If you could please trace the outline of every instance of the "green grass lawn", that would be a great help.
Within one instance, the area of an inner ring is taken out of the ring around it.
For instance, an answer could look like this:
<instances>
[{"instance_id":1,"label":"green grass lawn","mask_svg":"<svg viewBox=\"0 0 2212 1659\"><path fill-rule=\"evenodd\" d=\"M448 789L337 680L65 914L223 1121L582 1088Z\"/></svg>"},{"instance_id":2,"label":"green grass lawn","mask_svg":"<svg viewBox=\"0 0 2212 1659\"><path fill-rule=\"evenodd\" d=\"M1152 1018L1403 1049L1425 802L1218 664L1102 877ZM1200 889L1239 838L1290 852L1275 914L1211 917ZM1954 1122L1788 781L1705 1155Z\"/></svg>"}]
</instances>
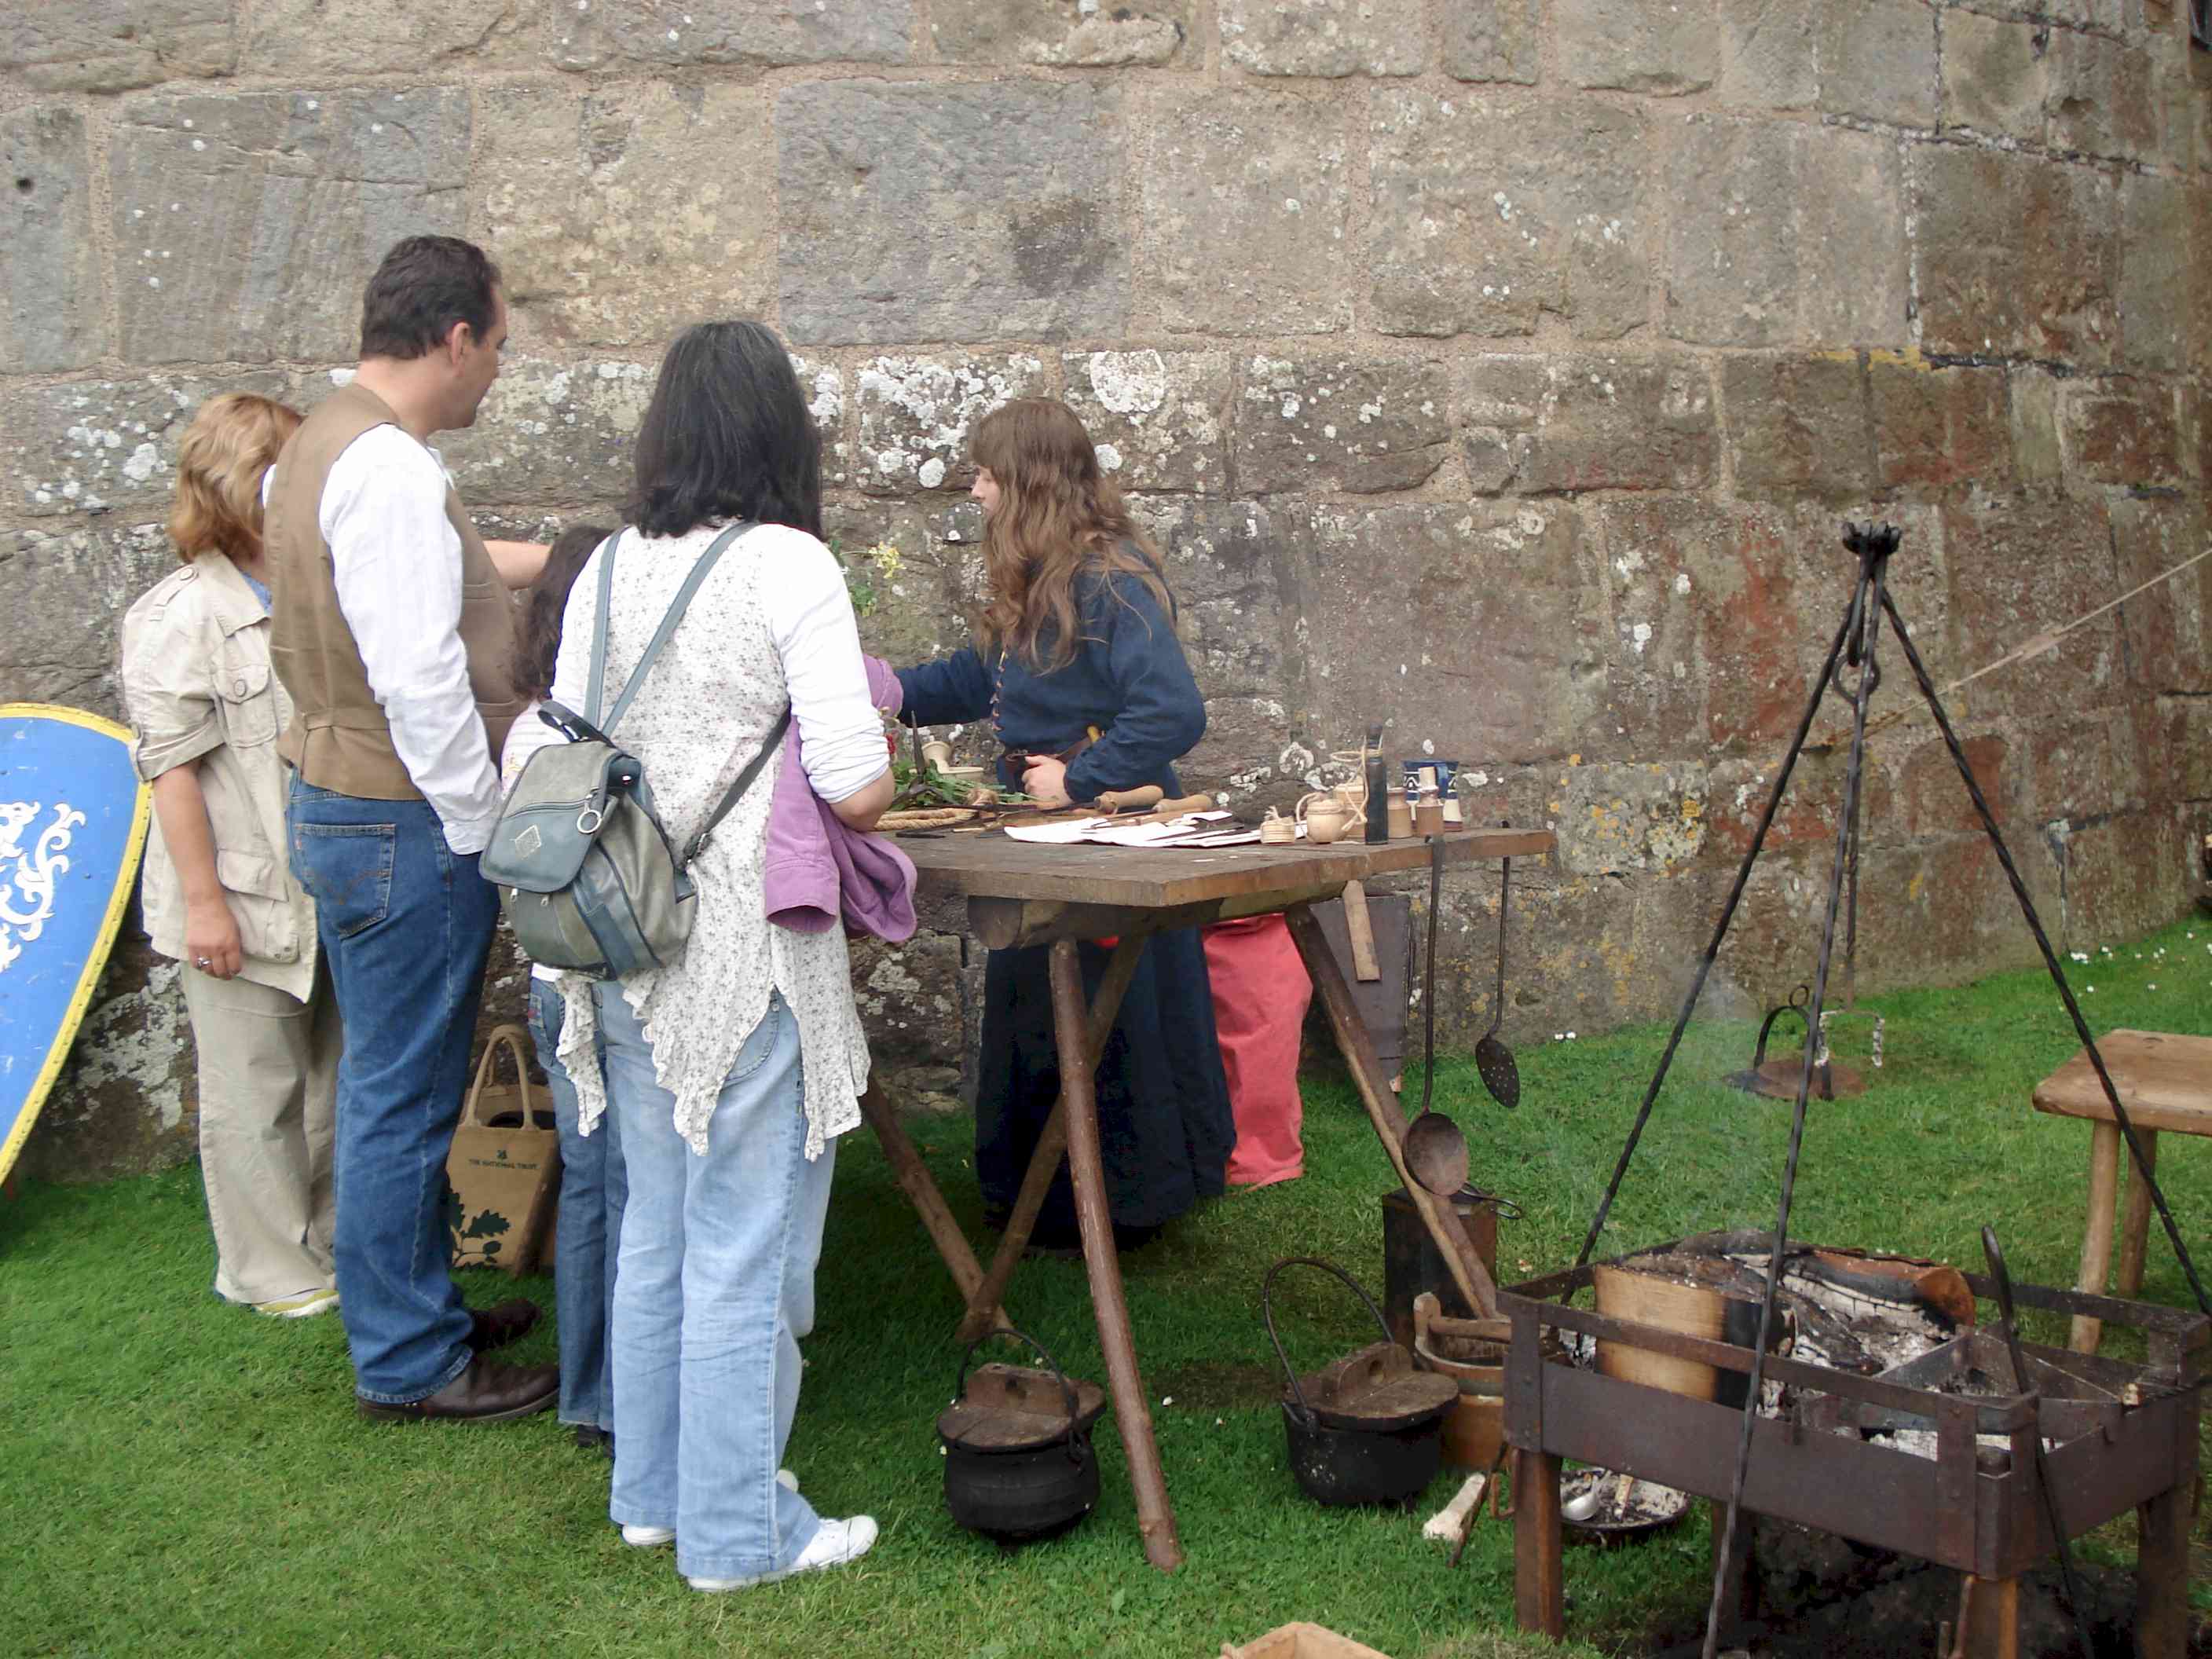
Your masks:
<instances>
[{"instance_id":1,"label":"green grass lawn","mask_svg":"<svg viewBox=\"0 0 2212 1659\"><path fill-rule=\"evenodd\" d=\"M876 1514L883 1540L857 1568L733 1596L699 1597L683 1586L668 1553L627 1550L605 1519L606 1462L575 1449L550 1416L503 1427L374 1426L356 1419L337 1321L263 1322L215 1301L200 1182L192 1169L97 1188L36 1188L0 1208L0 1510L6 1517L0 1651L30 1654L294 1655L595 1654L1206 1656L1295 1618L1325 1623L1401 1659L1556 1650L1512 1638L1510 1530L1489 1522L1455 1572L1418 1526L1455 1488L1441 1478L1418 1513L1324 1511L1304 1499L1288 1475L1257 1296L1262 1271L1279 1255L1321 1254L1381 1289L1380 1196L1394 1183L1347 1086L1321 1074L1309 1081L1306 1178L1213 1204L1125 1262L1129 1301L1188 1565L1170 1577L1145 1565L1110 1413L1098 1429L1105 1489L1097 1513L1069 1536L1012 1553L963 1534L945 1516L933 1419L954 1383L957 1297L868 1137L851 1137L840 1163L793 1464L823 1512ZM2032 1113L2028 1089L2076 1047L2063 1012L2040 973L1883 998L1890 1065L1865 1098L1814 1108L1793 1234L1979 1264L1978 1228L1996 1224L2016 1277L2064 1285L2076 1267L2088 1128ZM1501 1276L1510 1280L1571 1261L1664 1036L1648 1028L1522 1049L1524 1101L1516 1115L1495 1108L1463 1060L1440 1068L1437 1097L1468 1127L1478 1180L1519 1201L1527 1218L1503 1229ZM1771 1224L1789 1110L1712 1084L1749 1056L1749 1026L1694 1026L1620 1200L1608 1246L1626 1249L1711 1226ZM1634 1548L1569 1553L1569 1630L1603 1647L1696 1622L1705 1596L1709 1545L1701 1510L1679 1530ZM2212 1033L2212 926L2184 924L2073 970L2096 1025ZM1072 1370L1104 1378L1079 1264L1038 1260L1016 1279L1010 1310ZM1308 1365L1367 1340L1351 1300L1317 1273L1285 1277L1285 1340ZM2160 1173L2192 1248L2212 1270L2212 1145L2169 1136ZM915 1135L970 1235L980 1237L965 1118L921 1121ZM2146 1296L2179 1304L2185 1286L2154 1225ZM471 1299L498 1300L509 1281L470 1274ZM2088 1553L2129 1559L2124 1523ZM552 1358L550 1322L520 1357Z\"/></svg>"}]
</instances>

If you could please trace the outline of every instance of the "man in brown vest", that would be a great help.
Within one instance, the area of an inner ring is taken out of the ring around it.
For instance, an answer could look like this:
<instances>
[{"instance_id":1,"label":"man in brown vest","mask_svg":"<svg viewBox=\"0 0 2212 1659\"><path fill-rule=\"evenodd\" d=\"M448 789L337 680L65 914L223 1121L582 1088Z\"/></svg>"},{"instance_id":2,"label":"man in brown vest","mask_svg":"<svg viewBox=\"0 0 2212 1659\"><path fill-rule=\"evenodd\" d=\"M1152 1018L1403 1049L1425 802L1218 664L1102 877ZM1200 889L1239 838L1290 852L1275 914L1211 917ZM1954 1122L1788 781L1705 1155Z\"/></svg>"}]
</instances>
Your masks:
<instances>
[{"instance_id":1,"label":"man in brown vest","mask_svg":"<svg viewBox=\"0 0 2212 1659\"><path fill-rule=\"evenodd\" d=\"M507 322L497 270L477 247L453 237L416 236L394 246L367 286L359 368L351 381L318 406L283 448L265 486L272 664L295 704L278 750L291 769L287 828L293 870L312 897L346 1034L338 1082L335 1158L337 1277L362 1413L374 1419L512 1419L552 1407L558 1389L556 1366L507 1367L479 1357L536 1322L527 1302L472 1316L450 1274L445 1175L497 910L496 891L477 872L500 807L497 754L520 706L509 681L514 625L505 582L428 441L437 431L468 427L496 374Z\"/></svg>"}]
</instances>

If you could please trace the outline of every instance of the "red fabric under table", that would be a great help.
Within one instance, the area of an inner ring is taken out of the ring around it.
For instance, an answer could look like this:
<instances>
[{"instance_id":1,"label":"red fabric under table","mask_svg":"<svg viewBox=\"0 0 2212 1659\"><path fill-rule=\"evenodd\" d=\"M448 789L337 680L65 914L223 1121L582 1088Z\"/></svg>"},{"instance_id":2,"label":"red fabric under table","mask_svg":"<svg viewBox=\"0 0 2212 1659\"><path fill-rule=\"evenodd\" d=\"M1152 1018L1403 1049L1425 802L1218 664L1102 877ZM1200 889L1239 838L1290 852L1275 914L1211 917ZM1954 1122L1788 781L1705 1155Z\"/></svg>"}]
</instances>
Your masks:
<instances>
[{"instance_id":1,"label":"red fabric under table","mask_svg":"<svg viewBox=\"0 0 2212 1659\"><path fill-rule=\"evenodd\" d=\"M1298 1177L1303 1173L1302 1107L1297 1079L1301 1035L1311 994L1310 981L1282 915L1273 915L1213 924L1201 929L1220 1047L1237 1137L1225 1176L1231 1185L1256 1187Z\"/></svg>"}]
</instances>

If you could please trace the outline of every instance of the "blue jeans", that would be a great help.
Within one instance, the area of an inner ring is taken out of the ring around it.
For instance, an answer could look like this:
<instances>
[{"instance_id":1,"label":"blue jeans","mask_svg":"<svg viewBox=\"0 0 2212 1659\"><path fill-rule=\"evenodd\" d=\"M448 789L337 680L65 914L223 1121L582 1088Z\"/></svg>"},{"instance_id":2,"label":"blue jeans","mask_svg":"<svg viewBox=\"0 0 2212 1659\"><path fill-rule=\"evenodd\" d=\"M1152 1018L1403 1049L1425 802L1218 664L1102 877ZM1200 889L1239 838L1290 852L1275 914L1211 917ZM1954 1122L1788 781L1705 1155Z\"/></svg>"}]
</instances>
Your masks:
<instances>
[{"instance_id":1,"label":"blue jeans","mask_svg":"<svg viewBox=\"0 0 2212 1659\"><path fill-rule=\"evenodd\" d=\"M775 1480L795 1416L799 1380L798 1340L813 1326L813 1289L834 1167L834 1144L808 1161L797 1020L775 994L735 1060L710 1121L707 1154L696 1156L673 1127L673 1097L655 1083L651 1053L618 988L608 986L599 997L611 1110L618 1115L629 1188L613 1310L617 1454L609 1514L616 1522L674 1528L679 1570L688 1577L749 1577L790 1567L820 1524L810 1504Z\"/></svg>"},{"instance_id":2,"label":"blue jeans","mask_svg":"<svg viewBox=\"0 0 2212 1659\"><path fill-rule=\"evenodd\" d=\"M409 1403L441 1390L470 1364L470 1314L451 1273L445 1168L461 1100L497 907L496 890L478 877L477 857L452 853L434 811L425 802L353 798L305 785L293 778L286 819L292 870L317 904L317 927L347 1036L337 1081L334 1253L342 1312L361 1397L380 1403Z\"/></svg>"},{"instance_id":3,"label":"blue jeans","mask_svg":"<svg viewBox=\"0 0 2212 1659\"><path fill-rule=\"evenodd\" d=\"M589 1137L580 1134L578 1096L556 1054L564 1021L563 997L557 985L533 977L531 981L529 1024L537 1057L553 1100L562 1163L556 1261L556 1305L561 1384L558 1416L562 1423L613 1430L611 1358L608 1340L616 1264L627 1190L616 1114L609 1109Z\"/></svg>"}]
</instances>

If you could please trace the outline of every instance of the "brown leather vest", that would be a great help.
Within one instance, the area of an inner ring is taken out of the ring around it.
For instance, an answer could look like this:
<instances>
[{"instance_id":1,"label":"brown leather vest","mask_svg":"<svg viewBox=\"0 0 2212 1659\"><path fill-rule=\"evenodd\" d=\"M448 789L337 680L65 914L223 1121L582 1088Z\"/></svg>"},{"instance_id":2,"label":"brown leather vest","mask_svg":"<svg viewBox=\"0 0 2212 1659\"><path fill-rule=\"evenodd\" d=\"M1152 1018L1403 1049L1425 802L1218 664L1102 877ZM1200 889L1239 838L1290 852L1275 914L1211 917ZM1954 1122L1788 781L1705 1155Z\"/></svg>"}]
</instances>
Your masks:
<instances>
[{"instance_id":1,"label":"brown leather vest","mask_svg":"<svg viewBox=\"0 0 2212 1659\"><path fill-rule=\"evenodd\" d=\"M363 799L420 799L420 793L394 749L387 720L371 690L356 643L339 605L331 552L319 530L319 509L329 472L348 445L377 426L400 423L385 402L358 385L348 385L319 404L280 452L265 514L264 538L272 597L271 665L295 702L294 718L279 738L279 752L307 784ZM507 732L524 704L511 683L515 641L514 611L508 592L455 493L448 488L445 508L461 543L463 605L458 631L465 651L471 685L495 767Z\"/></svg>"}]
</instances>

